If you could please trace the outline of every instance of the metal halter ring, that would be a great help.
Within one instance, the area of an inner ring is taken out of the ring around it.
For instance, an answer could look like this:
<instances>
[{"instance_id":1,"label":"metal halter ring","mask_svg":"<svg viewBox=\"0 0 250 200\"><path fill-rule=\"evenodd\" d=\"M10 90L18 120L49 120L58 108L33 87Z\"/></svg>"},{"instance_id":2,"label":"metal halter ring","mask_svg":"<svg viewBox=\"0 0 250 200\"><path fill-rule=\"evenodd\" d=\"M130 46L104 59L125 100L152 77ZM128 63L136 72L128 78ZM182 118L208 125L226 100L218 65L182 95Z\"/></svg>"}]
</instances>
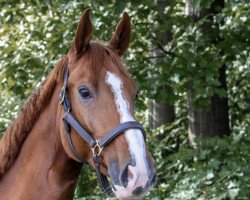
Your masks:
<instances>
[{"instance_id":1,"label":"metal halter ring","mask_svg":"<svg viewBox=\"0 0 250 200\"><path fill-rule=\"evenodd\" d=\"M93 155L95 155L99 156L101 153L103 149L103 147L100 147L99 142L99 140L96 140L96 143L94 147L92 148L91 148Z\"/></svg>"}]
</instances>

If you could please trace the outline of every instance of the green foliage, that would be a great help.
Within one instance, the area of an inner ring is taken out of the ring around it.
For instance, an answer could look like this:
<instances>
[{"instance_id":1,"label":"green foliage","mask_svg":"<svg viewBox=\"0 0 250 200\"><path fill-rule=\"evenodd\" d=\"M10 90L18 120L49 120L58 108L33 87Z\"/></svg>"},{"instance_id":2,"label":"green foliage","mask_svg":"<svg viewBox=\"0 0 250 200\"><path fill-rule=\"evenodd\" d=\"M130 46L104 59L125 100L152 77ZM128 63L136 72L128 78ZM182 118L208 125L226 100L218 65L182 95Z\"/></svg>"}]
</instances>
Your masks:
<instances>
[{"instance_id":1,"label":"green foliage","mask_svg":"<svg viewBox=\"0 0 250 200\"><path fill-rule=\"evenodd\" d=\"M250 157L249 141L250 133L250 45L249 41L250 29L250 1L243 1L227 0L223 8L217 6L217 14L211 15L203 14L197 22L185 14L185 1L177 0L170 1L168 6L164 8L159 8L155 2L150 0L142 1L112 0L100 1L78 0L68 1L64 0L54 1L0 1L0 16L0 89L1 93L0 102L0 133L3 133L17 113L23 103L32 90L39 85L61 56L66 53L71 45L78 20L83 10L87 7L91 8L92 21L95 28L94 37L105 41L109 40L123 10L128 11L131 17L133 28L131 46L125 57L126 64L138 84L140 93L137 105L137 118L147 127L148 132L152 132L148 139L148 145L157 162L158 170L158 186L149 194L148 199L249 199ZM232 132L231 136L226 138L215 138L197 141L197 149L193 149L188 146L187 129L187 115L186 94L190 88L195 91L194 104L200 108L205 109L210 106L210 97L216 95L229 98L230 120ZM155 130L148 130L148 99L162 100L175 105L176 109L176 120L171 124L164 125ZM75 195L75 199L105 199L96 182L95 174L91 173L89 168L84 168L80 177L79 182ZM192 2L195 12L210 8L211 4L217 1L205 1L197 0ZM227 91L220 88L219 70L222 66L226 66L227 80ZM166 31L171 32L171 41L163 46L160 39ZM172 87L173 93L165 94L161 88ZM161 56L151 55L156 49ZM159 9L163 9L163 14L160 14Z\"/></svg>"},{"instance_id":2,"label":"green foliage","mask_svg":"<svg viewBox=\"0 0 250 200\"><path fill-rule=\"evenodd\" d=\"M190 148L185 142L179 149L175 149L176 141L174 140L170 140L167 138L178 138L182 134L179 132L172 132L177 128L173 128L172 131L168 131L169 126L165 127L165 133L167 136L161 142L160 146L155 153L155 157L158 164L158 172L159 176L158 187L152 191L148 198L149 199L217 199L249 199L250 193L250 167L249 169L250 163L250 115L246 121L247 126L242 130L240 132L236 129L230 137L222 138L207 138L197 139L197 149ZM165 151L169 152L169 148L171 153L164 154ZM162 134L160 130L158 134Z\"/></svg>"},{"instance_id":3,"label":"green foliage","mask_svg":"<svg viewBox=\"0 0 250 200\"><path fill-rule=\"evenodd\" d=\"M83 200L92 199L90 200L99 199L104 195L99 186L96 179L96 175L94 171L89 168L89 166L84 166L82 170L79 179L81 180L78 182L78 186L75 192L74 198L77 200Z\"/></svg>"}]
</instances>

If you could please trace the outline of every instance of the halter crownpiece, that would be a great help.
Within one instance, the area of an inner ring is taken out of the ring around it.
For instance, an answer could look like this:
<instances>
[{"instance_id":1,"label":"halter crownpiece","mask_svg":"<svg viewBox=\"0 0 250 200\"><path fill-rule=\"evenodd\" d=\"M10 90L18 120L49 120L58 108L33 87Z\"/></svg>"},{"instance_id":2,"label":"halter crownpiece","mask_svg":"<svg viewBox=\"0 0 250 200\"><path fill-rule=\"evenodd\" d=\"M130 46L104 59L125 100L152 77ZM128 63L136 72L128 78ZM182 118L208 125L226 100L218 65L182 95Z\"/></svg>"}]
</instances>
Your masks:
<instances>
[{"instance_id":1,"label":"halter crownpiece","mask_svg":"<svg viewBox=\"0 0 250 200\"><path fill-rule=\"evenodd\" d=\"M99 140L94 139L74 117L70 112L71 108L71 104L67 92L67 86L69 75L68 63L66 67L63 87L60 94L60 104L63 106L65 113L63 117L63 121L66 132L67 139L71 149L78 161L83 163L88 164L88 162L80 157L75 148L73 144L70 132L71 127L86 141L91 148L93 156L93 159L97 176L98 181L102 187L103 191L109 196L114 196L112 189L116 190L109 183L107 177L101 172L100 167L100 159L99 157L102 152L103 148L106 146L114 139L119 135L130 129L136 129L140 130L143 134L145 141L146 139L146 135L142 125L136 121L128 121L120 124L113 129L102 138Z\"/></svg>"}]
</instances>

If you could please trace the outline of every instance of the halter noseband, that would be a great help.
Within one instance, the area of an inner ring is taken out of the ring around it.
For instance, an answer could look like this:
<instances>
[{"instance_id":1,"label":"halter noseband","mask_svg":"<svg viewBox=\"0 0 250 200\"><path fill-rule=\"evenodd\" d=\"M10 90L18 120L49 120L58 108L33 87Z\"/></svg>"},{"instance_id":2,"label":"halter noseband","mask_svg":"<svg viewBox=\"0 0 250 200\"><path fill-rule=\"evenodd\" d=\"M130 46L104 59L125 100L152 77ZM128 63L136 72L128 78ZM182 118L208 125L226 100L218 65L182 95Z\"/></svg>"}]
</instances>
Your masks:
<instances>
[{"instance_id":1,"label":"halter noseband","mask_svg":"<svg viewBox=\"0 0 250 200\"><path fill-rule=\"evenodd\" d=\"M63 106L65 113L63 117L63 121L66 132L67 138L71 149L77 160L83 163L88 164L86 160L82 159L77 152L74 146L72 141L70 132L70 128L73 127L78 134L86 141L91 148L93 156L94 163L98 181L102 187L103 191L110 196L114 196L112 189L116 189L110 185L106 176L101 173L100 166L100 161L99 157L104 147L106 146L114 139L119 135L130 129L139 129L143 134L145 140L146 138L145 132L142 126L139 122L135 121L130 121L122 123L117 126L103 137L103 138L99 140L95 140L84 128L74 117L70 112L71 104L67 92L67 86L69 74L68 63L66 67L63 87L60 94L60 104Z\"/></svg>"}]
</instances>

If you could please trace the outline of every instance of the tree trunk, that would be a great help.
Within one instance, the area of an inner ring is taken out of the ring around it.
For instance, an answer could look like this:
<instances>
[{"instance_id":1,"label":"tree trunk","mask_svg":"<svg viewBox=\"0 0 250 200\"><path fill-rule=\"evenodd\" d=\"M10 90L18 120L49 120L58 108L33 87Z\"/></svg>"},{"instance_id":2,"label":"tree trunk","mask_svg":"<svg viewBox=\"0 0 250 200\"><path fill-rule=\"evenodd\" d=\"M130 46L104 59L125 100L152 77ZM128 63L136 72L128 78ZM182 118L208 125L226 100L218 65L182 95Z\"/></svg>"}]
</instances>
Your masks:
<instances>
[{"instance_id":1,"label":"tree trunk","mask_svg":"<svg viewBox=\"0 0 250 200\"><path fill-rule=\"evenodd\" d=\"M154 129L164 124L173 122L173 121L175 117L175 113L174 106L168 104L163 101L158 103L155 101L154 100L150 101L149 109L150 111L150 128Z\"/></svg>"},{"instance_id":2,"label":"tree trunk","mask_svg":"<svg viewBox=\"0 0 250 200\"><path fill-rule=\"evenodd\" d=\"M195 136L216 136L229 135L230 133L229 123L228 98L220 98L219 96L215 95L211 97L211 106L209 110L203 110L194 108L193 103L194 96L196 95L193 89L191 87L188 91L188 108L189 128L188 132L190 141L192 145L196 145L194 141ZM218 5L223 6L225 1L219 0L212 4L210 9L205 11L198 12L193 9L193 0L186 0L186 14L190 15L194 21L198 20L205 14L211 13L212 15L216 13L215 7ZM221 88L227 90L226 79L226 67L222 66L219 71L219 80L221 84ZM210 27L204 27L204 29L208 29ZM215 42L215 40L211 40L211 42Z\"/></svg>"},{"instance_id":3,"label":"tree trunk","mask_svg":"<svg viewBox=\"0 0 250 200\"><path fill-rule=\"evenodd\" d=\"M151 100L149 104L149 113L150 111L149 125L151 129L154 129L164 124L173 122L173 121L175 117L175 111L174 106L167 103L164 99L158 102L154 101L156 100ZM163 14L165 7L169 4L169 0L157 0L157 2L159 9L159 13L162 17L163 19ZM171 39L171 33L169 32L164 32L160 38L160 44L163 46L167 44ZM163 53L161 50L157 49L150 54L154 57L158 57L159 60ZM172 88L168 87L167 87L162 88L162 89L164 93L169 94L173 93Z\"/></svg>"}]
</instances>

